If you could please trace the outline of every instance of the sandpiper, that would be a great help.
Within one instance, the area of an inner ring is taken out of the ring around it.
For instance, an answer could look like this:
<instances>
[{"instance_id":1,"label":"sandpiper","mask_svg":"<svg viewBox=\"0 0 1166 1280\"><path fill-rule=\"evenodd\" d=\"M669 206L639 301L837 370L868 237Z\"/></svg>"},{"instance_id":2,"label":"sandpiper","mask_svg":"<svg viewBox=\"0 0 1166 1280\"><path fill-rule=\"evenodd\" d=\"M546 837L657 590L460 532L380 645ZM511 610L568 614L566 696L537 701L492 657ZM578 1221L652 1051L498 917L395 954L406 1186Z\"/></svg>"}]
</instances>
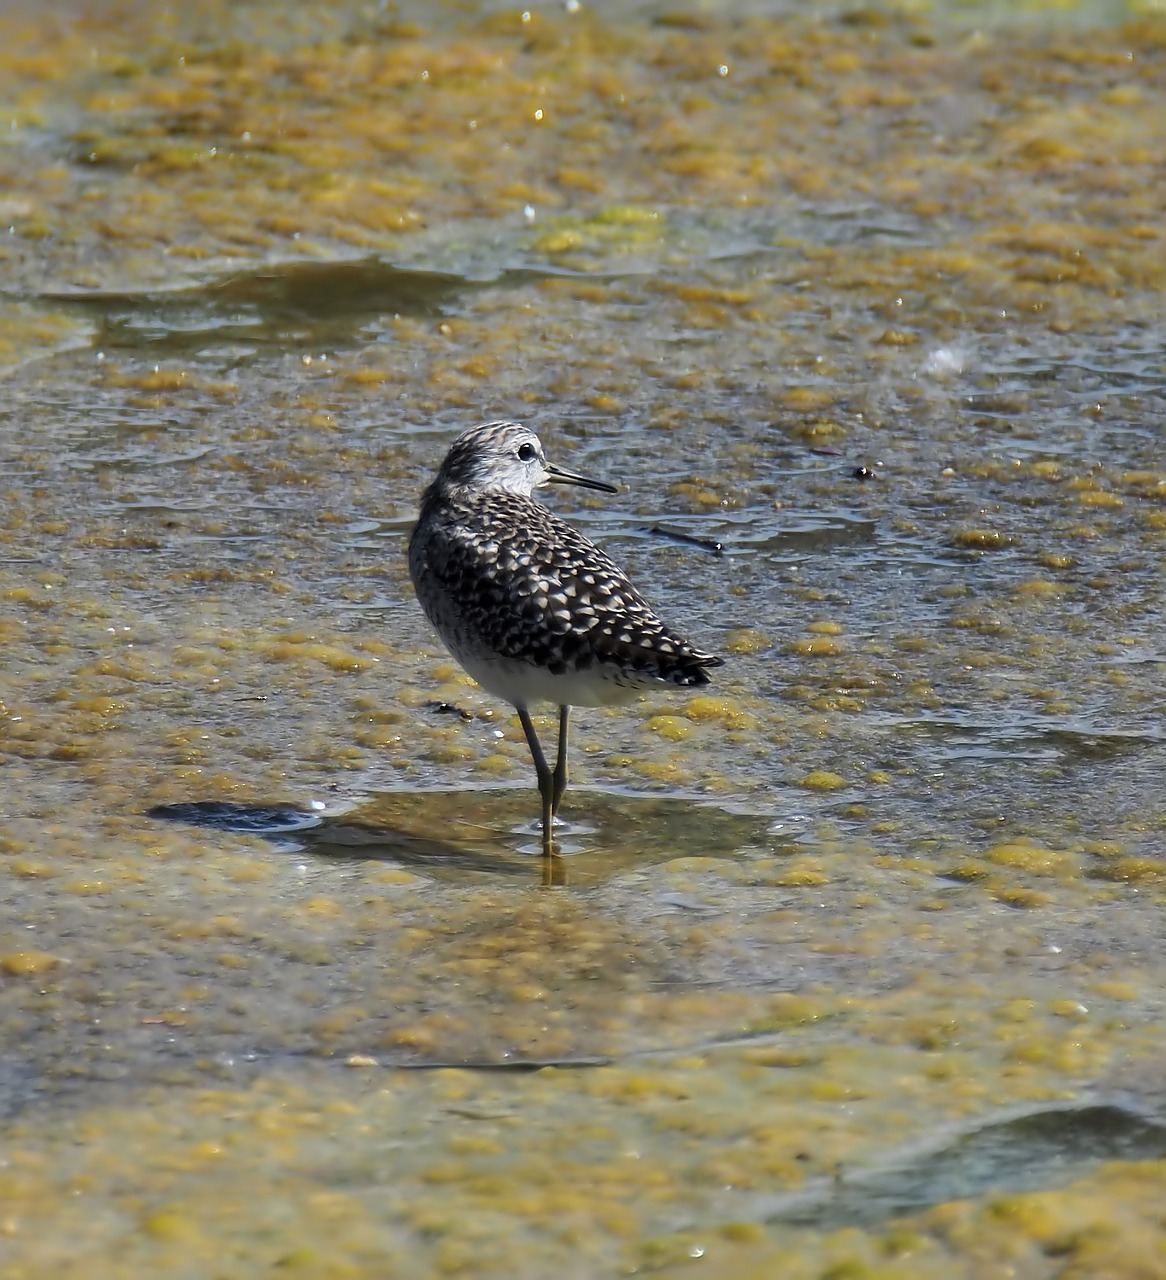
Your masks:
<instances>
[{"instance_id":1,"label":"sandpiper","mask_svg":"<svg viewBox=\"0 0 1166 1280\"><path fill-rule=\"evenodd\" d=\"M456 660L482 687L516 707L536 769L542 805L542 847L546 859L554 854L553 824L568 781L569 718L571 706L605 706L628 702L643 690L663 686L695 687L709 684L708 669L721 665L723 659L700 651L663 623L609 555L531 496L536 488L555 481L615 494L617 488L549 464L536 432L521 424L503 420L472 427L455 439L434 481L426 488L408 552L412 580L423 610ZM559 706L558 752L554 769L549 766L528 712L531 702L546 701Z\"/></svg>"}]
</instances>

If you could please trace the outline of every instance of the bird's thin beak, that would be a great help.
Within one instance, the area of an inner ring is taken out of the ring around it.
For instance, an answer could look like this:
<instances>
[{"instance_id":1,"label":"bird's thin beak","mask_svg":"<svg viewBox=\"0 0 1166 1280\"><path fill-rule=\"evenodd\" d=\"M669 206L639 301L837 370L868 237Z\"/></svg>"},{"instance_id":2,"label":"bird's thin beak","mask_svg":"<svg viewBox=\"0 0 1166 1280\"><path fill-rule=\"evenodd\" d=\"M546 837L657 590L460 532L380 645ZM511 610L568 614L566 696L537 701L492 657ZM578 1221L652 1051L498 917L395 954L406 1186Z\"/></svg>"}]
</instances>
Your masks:
<instances>
[{"instance_id":1,"label":"bird's thin beak","mask_svg":"<svg viewBox=\"0 0 1166 1280\"><path fill-rule=\"evenodd\" d=\"M591 479L549 463L546 466L548 482L571 484L604 492L614 494L618 492L617 487L597 480Z\"/></svg>"}]
</instances>

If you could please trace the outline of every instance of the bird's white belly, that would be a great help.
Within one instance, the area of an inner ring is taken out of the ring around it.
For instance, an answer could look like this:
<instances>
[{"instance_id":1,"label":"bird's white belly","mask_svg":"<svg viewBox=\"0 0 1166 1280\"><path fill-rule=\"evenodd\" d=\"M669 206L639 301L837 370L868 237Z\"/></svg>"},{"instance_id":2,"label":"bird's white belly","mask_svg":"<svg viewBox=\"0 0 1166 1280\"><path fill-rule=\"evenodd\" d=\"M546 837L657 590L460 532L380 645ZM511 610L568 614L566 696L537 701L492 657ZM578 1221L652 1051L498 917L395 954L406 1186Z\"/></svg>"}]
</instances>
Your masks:
<instances>
[{"instance_id":1,"label":"bird's white belly","mask_svg":"<svg viewBox=\"0 0 1166 1280\"><path fill-rule=\"evenodd\" d=\"M544 668L499 657L459 652L454 655L468 674L487 691L515 706L523 706L540 701L563 705L590 707L616 705L633 700L642 689L652 684L666 682L635 677L598 665L584 671L568 670L559 675Z\"/></svg>"}]
</instances>

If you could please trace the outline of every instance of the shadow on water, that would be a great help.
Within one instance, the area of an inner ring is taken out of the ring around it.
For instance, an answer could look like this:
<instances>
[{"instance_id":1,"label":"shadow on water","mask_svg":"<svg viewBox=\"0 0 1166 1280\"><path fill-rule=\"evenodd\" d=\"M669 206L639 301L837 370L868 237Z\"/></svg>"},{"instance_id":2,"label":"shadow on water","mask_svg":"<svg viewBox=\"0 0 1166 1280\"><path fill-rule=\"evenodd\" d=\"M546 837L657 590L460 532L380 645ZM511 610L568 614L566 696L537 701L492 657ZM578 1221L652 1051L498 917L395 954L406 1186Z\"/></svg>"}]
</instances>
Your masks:
<instances>
[{"instance_id":1,"label":"shadow on water","mask_svg":"<svg viewBox=\"0 0 1166 1280\"><path fill-rule=\"evenodd\" d=\"M461 878L467 873L533 878L539 874L541 852L537 820L524 818L534 806L527 788L502 790L422 791L383 793L341 816L329 817L291 806L208 801L159 805L148 811L149 817L267 838L288 852L305 852L333 861L380 861L424 871L442 878ZM703 799L579 789L571 793L566 820L555 830L569 885L579 887L600 883L616 875L681 856L731 857L747 846L773 845L765 815L733 813Z\"/></svg>"},{"instance_id":2,"label":"shadow on water","mask_svg":"<svg viewBox=\"0 0 1166 1280\"><path fill-rule=\"evenodd\" d=\"M178 353L226 342L277 344L310 338L314 342L351 340L363 325L381 315L440 316L447 305L472 286L464 277L447 273L405 270L377 261L282 264L220 278L192 287L172 290L74 292L50 295L51 302L86 314L99 325L95 342L104 349L132 348Z\"/></svg>"},{"instance_id":3,"label":"shadow on water","mask_svg":"<svg viewBox=\"0 0 1166 1280\"><path fill-rule=\"evenodd\" d=\"M1104 1161L1155 1160L1166 1158L1166 1125L1115 1105L1099 1104L1046 1110L1011 1117L961 1134L938 1149L929 1150L890 1168L838 1180L828 1187L787 1197L767 1215L768 1221L832 1231L842 1227L877 1228L898 1217L919 1212L953 1200L975 1198L989 1194L1016 1194L1065 1185Z\"/></svg>"},{"instance_id":4,"label":"shadow on water","mask_svg":"<svg viewBox=\"0 0 1166 1280\"><path fill-rule=\"evenodd\" d=\"M297 340L334 345L352 341L361 329L382 317L398 315L440 318L462 296L483 288L518 288L552 273L510 268L489 279L475 279L455 273L401 268L376 258L354 261L276 263L179 289L71 291L39 294L41 300L84 314L98 324L96 343L104 349L130 348L179 353L227 342L282 344Z\"/></svg>"}]
</instances>

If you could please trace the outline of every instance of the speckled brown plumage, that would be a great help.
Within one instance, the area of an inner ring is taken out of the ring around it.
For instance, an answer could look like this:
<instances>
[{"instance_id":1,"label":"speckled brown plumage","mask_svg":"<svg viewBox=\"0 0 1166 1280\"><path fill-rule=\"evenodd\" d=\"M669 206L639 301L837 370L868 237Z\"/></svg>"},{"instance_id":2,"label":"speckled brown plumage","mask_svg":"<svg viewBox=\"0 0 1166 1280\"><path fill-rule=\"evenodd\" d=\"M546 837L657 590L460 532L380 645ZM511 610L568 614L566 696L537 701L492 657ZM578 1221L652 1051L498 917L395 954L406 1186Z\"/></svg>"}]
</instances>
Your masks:
<instances>
[{"instance_id":1,"label":"speckled brown plumage","mask_svg":"<svg viewBox=\"0 0 1166 1280\"><path fill-rule=\"evenodd\" d=\"M453 651L482 648L502 658L546 668L552 675L610 665L614 678L662 680L686 687L708 684L706 668L718 663L667 628L614 562L588 539L533 499L506 493L464 495L423 513L411 561L423 608Z\"/></svg>"},{"instance_id":2,"label":"speckled brown plumage","mask_svg":"<svg viewBox=\"0 0 1166 1280\"><path fill-rule=\"evenodd\" d=\"M437 479L426 491L410 547L410 568L421 605L452 653L480 679L478 668L494 659L504 674L505 691L487 677L482 682L513 702L525 666L563 679L563 688L577 694L560 701L581 705L623 701L635 691L661 682L690 687L708 684L707 670L721 660L698 650L661 621L609 555L543 505L524 493L476 485L473 474L464 474L465 457L475 443L495 442L508 429L520 443L538 440L526 429L508 423L486 425L458 439ZM593 685L595 696L577 700L579 684Z\"/></svg>"}]
</instances>

